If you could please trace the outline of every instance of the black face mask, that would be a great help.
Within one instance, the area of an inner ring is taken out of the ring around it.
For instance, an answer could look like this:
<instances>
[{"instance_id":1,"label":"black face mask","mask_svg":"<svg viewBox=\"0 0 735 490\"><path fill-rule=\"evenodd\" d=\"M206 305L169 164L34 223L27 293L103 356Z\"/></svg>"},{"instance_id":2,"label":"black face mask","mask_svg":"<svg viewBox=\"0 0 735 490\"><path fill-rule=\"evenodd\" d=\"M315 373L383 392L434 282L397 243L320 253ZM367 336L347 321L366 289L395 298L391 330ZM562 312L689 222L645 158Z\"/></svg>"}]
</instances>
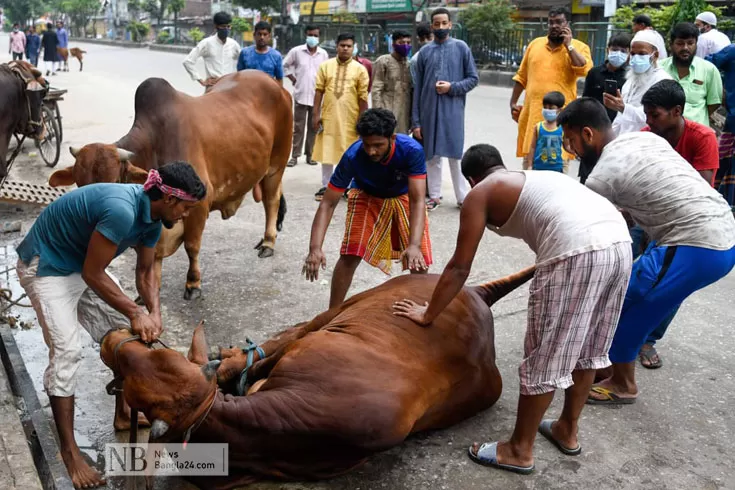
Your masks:
<instances>
[{"instance_id":1,"label":"black face mask","mask_svg":"<svg viewBox=\"0 0 735 490\"><path fill-rule=\"evenodd\" d=\"M229 36L229 29L223 28L221 29L217 29L217 35L219 39L224 40Z\"/></svg>"},{"instance_id":2,"label":"black face mask","mask_svg":"<svg viewBox=\"0 0 735 490\"><path fill-rule=\"evenodd\" d=\"M434 29L433 32L435 39L442 40L446 39L451 31L448 29Z\"/></svg>"}]
</instances>

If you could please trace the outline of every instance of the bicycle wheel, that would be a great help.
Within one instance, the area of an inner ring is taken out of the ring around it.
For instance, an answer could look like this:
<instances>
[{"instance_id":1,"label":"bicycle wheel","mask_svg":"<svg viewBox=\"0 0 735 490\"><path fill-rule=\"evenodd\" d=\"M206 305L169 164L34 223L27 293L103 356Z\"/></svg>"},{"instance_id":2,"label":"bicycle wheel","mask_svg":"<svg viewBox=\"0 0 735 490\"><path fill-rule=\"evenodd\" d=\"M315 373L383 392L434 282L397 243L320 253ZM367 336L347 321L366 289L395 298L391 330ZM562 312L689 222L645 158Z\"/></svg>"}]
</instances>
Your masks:
<instances>
[{"instance_id":1,"label":"bicycle wheel","mask_svg":"<svg viewBox=\"0 0 735 490\"><path fill-rule=\"evenodd\" d=\"M59 136L60 132L58 123L54 113L45 105L42 108L42 114L45 133L43 140L36 139L35 142L41 156L47 166L52 167L56 166L60 158L61 146L61 140Z\"/></svg>"},{"instance_id":2,"label":"bicycle wheel","mask_svg":"<svg viewBox=\"0 0 735 490\"><path fill-rule=\"evenodd\" d=\"M53 101L53 108L58 125L59 133L59 141L63 143L63 132L62 117L60 112L59 105L57 101Z\"/></svg>"}]
</instances>

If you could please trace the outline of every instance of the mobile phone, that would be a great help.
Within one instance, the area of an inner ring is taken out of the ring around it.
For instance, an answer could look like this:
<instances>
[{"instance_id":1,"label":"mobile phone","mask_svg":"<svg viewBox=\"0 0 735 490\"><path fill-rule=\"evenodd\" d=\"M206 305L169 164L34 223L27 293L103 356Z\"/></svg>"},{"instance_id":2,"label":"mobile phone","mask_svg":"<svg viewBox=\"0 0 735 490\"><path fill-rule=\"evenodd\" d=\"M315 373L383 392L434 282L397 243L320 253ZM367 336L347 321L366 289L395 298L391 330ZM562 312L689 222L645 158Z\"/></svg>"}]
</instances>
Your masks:
<instances>
[{"instance_id":1,"label":"mobile phone","mask_svg":"<svg viewBox=\"0 0 735 490\"><path fill-rule=\"evenodd\" d=\"M618 87L617 82L616 80L608 79L604 81L604 92L614 96L617 96Z\"/></svg>"}]
</instances>

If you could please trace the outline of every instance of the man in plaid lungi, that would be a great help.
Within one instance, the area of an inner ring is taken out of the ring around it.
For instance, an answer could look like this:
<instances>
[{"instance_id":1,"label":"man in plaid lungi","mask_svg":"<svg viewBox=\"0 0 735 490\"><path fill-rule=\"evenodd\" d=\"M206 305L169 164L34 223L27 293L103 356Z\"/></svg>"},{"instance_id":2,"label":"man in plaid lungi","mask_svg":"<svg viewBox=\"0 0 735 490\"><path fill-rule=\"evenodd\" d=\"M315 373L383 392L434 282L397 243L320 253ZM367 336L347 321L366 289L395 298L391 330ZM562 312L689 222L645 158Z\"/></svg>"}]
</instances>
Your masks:
<instances>
[{"instance_id":1,"label":"man in plaid lungi","mask_svg":"<svg viewBox=\"0 0 735 490\"><path fill-rule=\"evenodd\" d=\"M309 252L302 270L309 281L318 280L319 268L326 269L326 259L322 247L326 232L338 203L349 188L345 233L339 260L335 266L331 287L329 308L340 305L344 300L352 281L355 270L363 260L389 274L393 260L401 260L404 268L415 272L426 272L432 262L431 249L424 197L426 192L426 164L422 146L406 135L394 134L397 122L392 112L385 109L369 109L358 120L357 129L360 139L349 147L342 157L328 185L313 222Z\"/></svg>"},{"instance_id":2,"label":"man in plaid lungi","mask_svg":"<svg viewBox=\"0 0 735 490\"><path fill-rule=\"evenodd\" d=\"M486 227L499 234L523 239L537 254L536 271L530 290L528 309L528 325L524 345L524 358L520 367L520 398L515 430L508 442L476 443L469 448L470 458L481 464L524 474L534 471L533 446L537 430L565 454L576 455L582 451L577 439L577 424L597 369L609 366L608 351L621 309L632 263L631 242L624 219L611 203L562 173L537 171L507 171L497 149L488 145L475 145L467 151L462 160L462 172L472 186L462 209L457 249L442 275L428 304L419 305L408 299L394 303L395 312L428 327L460 291L468 276L478 246ZM564 408L558 420L542 419L557 389L565 390Z\"/></svg>"}]
</instances>

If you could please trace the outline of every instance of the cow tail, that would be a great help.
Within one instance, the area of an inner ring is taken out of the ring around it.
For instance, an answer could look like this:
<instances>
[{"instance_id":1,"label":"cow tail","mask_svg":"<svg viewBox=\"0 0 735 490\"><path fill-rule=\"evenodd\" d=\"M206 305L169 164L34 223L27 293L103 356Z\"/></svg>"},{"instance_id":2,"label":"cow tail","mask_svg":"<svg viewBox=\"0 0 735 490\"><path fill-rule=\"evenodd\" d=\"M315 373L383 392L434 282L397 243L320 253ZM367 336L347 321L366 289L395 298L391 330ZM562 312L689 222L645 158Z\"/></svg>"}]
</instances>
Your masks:
<instances>
[{"instance_id":1,"label":"cow tail","mask_svg":"<svg viewBox=\"0 0 735 490\"><path fill-rule=\"evenodd\" d=\"M532 278L535 271L535 266L531 266L518 272L497 280L485 284L479 285L474 288L486 302L490 306L512 291Z\"/></svg>"}]
</instances>

